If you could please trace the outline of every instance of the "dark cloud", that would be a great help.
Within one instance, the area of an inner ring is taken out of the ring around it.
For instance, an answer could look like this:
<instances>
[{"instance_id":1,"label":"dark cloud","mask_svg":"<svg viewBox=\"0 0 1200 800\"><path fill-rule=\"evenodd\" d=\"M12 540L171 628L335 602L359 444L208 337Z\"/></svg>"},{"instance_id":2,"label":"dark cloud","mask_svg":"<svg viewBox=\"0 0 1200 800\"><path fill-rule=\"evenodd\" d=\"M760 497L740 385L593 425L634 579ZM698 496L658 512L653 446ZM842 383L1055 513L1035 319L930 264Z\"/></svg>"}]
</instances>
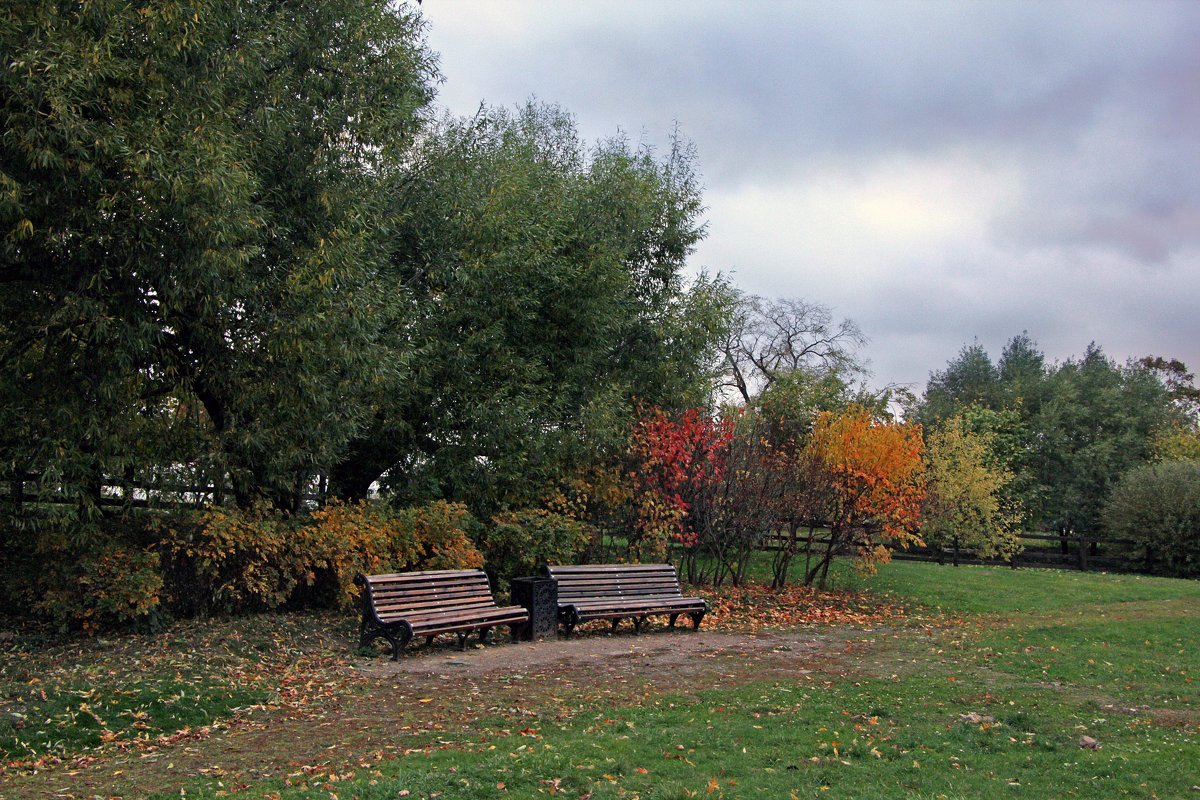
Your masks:
<instances>
[{"instance_id":1,"label":"dark cloud","mask_svg":"<svg viewBox=\"0 0 1200 800\"><path fill-rule=\"evenodd\" d=\"M1156 352L1200 362L1200 334L1194 309L1200 296L1200 171L1200 4L1192 2L1002 2L483 3L426 4L433 46L443 54L444 99L456 113L470 113L481 100L508 106L534 95L574 111L587 138L623 131L650 142L663 142L675 123L696 143L710 194L711 239L697 256L710 268L736 267L737 280L755 293L804 297L832 304L874 336L870 349L880 380L921 381L976 336L996 353L1008 338L1026 328L1056 359L1080 352L1093 338L1118 358Z\"/></svg>"},{"instance_id":2,"label":"dark cloud","mask_svg":"<svg viewBox=\"0 0 1200 800\"><path fill-rule=\"evenodd\" d=\"M748 169L777 179L782 154L789 164L833 155L867 154L894 149L922 151L957 143L1022 141L1052 147L1069 142L1114 92L1134 81L1131 97L1144 109L1156 104L1167 119L1178 112L1178 95L1187 96L1188 58L1194 58L1199 7L1174 4L920 3L767 3L656 5L667 10L645 19L621 3L607 19L571 24L557 5L543 7L537 27L518 40L475 30L474 57L484 59L481 97L469 97L468 108L482 98L510 104L533 94L565 103L602 134L618 124L635 131L679 118L702 142L710 175L746 176ZM448 86L458 98L471 92L455 87L455 53L446 52ZM437 46L437 14L431 9ZM455 37L445 47L464 46Z\"/></svg>"}]
</instances>

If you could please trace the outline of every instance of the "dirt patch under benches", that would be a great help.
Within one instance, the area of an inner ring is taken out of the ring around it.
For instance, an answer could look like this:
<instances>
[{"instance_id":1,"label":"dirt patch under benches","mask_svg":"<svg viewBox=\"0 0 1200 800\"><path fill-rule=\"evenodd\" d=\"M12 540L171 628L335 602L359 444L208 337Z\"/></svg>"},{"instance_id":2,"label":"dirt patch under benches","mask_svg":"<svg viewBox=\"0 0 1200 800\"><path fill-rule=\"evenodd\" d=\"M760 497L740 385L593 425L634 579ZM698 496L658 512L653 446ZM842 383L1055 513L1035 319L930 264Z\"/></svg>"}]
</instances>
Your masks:
<instances>
[{"instance_id":1,"label":"dirt patch under benches","mask_svg":"<svg viewBox=\"0 0 1200 800\"><path fill-rule=\"evenodd\" d=\"M464 653L434 646L425 652L412 649L397 662L375 658L357 666L368 674L382 678L397 676L450 679L460 675L485 676L500 673L509 678L554 672L584 670L592 680L595 668L607 673L638 676L650 681L669 675L674 681L713 672L713 661L751 657L769 657L773 667L782 668L818 652L828 652L832 635L827 631L817 634L800 631L748 634L708 631L662 630L642 634L586 632L573 638L469 648Z\"/></svg>"},{"instance_id":2,"label":"dirt patch under benches","mask_svg":"<svg viewBox=\"0 0 1200 800\"><path fill-rule=\"evenodd\" d=\"M472 646L461 653L443 638L430 647L411 645L398 663L385 658L349 657L328 673L308 680L301 702L287 702L247 710L226 721L148 747L108 748L37 773L0 775L0 797L135 798L154 792L173 793L195 776L217 776L229 790L314 769L343 773L401 756L407 750L486 734L479 721L488 719L493 728L519 728L543 715L562 721L601 702L631 704L649 697L739 685L754 680L807 676L816 671L837 670L851 632L829 628L748 634L719 631L656 628L637 635L623 630L611 635L604 629L585 630L571 639Z\"/></svg>"}]
</instances>

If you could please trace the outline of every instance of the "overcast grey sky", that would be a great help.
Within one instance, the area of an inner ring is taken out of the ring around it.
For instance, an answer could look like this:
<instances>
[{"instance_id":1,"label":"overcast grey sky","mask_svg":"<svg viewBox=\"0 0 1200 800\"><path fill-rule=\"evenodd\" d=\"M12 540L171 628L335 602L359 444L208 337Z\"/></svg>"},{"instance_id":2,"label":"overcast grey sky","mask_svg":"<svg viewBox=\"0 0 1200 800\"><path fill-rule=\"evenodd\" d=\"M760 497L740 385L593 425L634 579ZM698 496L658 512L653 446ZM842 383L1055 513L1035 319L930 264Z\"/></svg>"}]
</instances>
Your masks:
<instances>
[{"instance_id":1,"label":"overcast grey sky","mask_svg":"<svg viewBox=\"0 0 1200 800\"><path fill-rule=\"evenodd\" d=\"M706 189L708 236L691 261L693 268L726 273L746 292L820 302L858 323L872 340L866 351L878 383L900 382L922 389L928 376L976 339L996 357L1009 337L1027 330L1052 360L1081 354L1092 340L1117 360L1151 354L1180 358L1195 370L1200 362L1200 2L1017 2L804 2L575 0L571 2L427 0L422 7L445 79L438 102L456 114L472 114L480 103L512 107L534 97L574 112L585 139L594 140L623 131L634 140L663 146L675 124L695 144Z\"/></svg>"}]
</instances>

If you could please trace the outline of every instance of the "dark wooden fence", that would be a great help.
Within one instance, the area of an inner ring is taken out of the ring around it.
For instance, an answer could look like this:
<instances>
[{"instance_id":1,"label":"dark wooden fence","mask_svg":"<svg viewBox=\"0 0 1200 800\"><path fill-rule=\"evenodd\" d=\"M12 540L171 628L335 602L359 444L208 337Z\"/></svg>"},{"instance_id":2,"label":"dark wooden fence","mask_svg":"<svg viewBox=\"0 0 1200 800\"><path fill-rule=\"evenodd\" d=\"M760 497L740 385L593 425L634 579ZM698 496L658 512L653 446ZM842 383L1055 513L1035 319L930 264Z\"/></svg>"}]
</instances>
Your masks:
<instances>
[{"instance_id":1,"label":"dark wooden fence","mask_svg":"<svg viewBox=\"0 0 1200 800\"><path fill-rule=\"evenodd\" d=\"M894 551L892 559L953 564L981 564L998 566L1071 569L1086 571L1111 571L1149 573L1154 571L1153 552L1131 540L1060 533L1030 532L1018 535L1024 545L1021 552L1009 560L979 558L970 550L950 548L925 547ZM787 546L787 535L775 534L764 539L761 549L773 551ZM814 552L822 552L828 543L827 533L818 530L812 541ZM803 553L807 545L807 537L801 533L797 542L798 552Z\"/></svg>"},{"instance_id":2,"label":"dark wooden fence","mask_svg":"<svg viewBox=\"0 0 1200 800\"><path fill-rule=\"evenodd\" d=\"M174 476L158 480L118 479L108 478L95 487L91 494L91 502L102 507L163 508L200 508L232 504L233 497L229 490L219 486L190 484ZM30 474L0 481L0 497L16 505L63 504L77 504L80 499L65 495L51 483L40 480L37 475ZM313 479L299 497L303 504L310 507L322 507L326 498L327 483L322 475Z\"/></svg>"},{"instance_id":3,"label":"dark wooden fence","mask_svg":"<svg viewBox=\"0 0 1200 800\"><path fill-rule=\"evenodd\" d=\"M892 552L893 559L954 564L981 564L1002 566L1152 573L1155 566L1152 552L1132 540L1041 532L1029 532L1018 535L1024 545L1022 551L1010 560L980 559L971 551L963 549L926 547ZM96 489L94 500L100 506L147 508L198 508L228 504L233 498L218 486L187 484L174 477L156 481L108 479ZM36 475L0 481L0 497L18 505L61 504L79 502L40 482ZM316 476L300 496L302 503L312 509L325 503L327 485L323 476ZM760 543L760 550L773 551L788 547L787 534L778 533L767 537ZM817 529L811 542L813 555L823 552L828 542L827 531ZM809 545L807 531L802 530L797 537L797 553L804 553Z\"/></svg>"}]
</instances>

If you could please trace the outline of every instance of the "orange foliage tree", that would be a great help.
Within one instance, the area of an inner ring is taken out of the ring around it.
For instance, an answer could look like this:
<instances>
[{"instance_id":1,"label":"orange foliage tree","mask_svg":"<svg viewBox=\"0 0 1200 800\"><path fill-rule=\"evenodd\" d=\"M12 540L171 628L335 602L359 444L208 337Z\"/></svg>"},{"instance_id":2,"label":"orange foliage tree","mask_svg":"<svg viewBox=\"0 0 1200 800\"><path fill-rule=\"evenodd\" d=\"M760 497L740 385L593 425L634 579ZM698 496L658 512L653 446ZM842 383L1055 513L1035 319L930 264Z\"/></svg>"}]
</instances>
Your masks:
<instances>
[{"instance_id":1,"label":"orange foliage tree","mask_svg":"<svg viewBox=\"0 0 1200 800\"><path fill-rule=\"evenodd\" d=\"M888 561L892 550L922 543L917 533L925 487L923 461L924 445L920 425L881 421L865 408L852 406L844 411L819 413L807 446L809 456L822 475L811 477L826 488L820 495L820 516L826 520L830 531L827 544L816 560L806 565L805 583L810 585L818 579L823 588L833 556L840 552L852 552L857 556L856 567L872 572L875 564Z\"/></svg>"}]
</instances>

